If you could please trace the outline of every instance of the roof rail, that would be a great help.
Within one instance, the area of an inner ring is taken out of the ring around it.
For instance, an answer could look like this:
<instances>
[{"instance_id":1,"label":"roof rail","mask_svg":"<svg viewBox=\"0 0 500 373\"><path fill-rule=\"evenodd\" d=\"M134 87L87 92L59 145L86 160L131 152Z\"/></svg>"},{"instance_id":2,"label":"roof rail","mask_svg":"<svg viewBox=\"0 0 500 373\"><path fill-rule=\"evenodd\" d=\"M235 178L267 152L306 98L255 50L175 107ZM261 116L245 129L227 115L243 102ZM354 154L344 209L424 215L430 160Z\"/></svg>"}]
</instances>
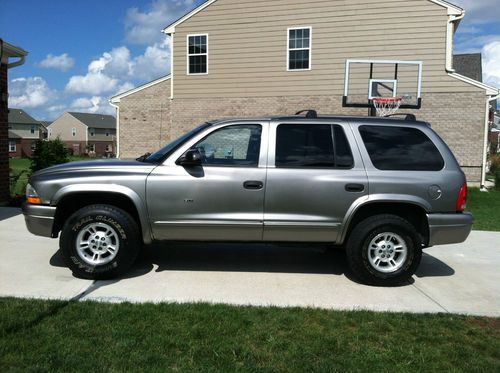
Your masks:
<instances>
[{"instance_id":1,"label":"roof rail","mask_svg":"<svg viewBox=\"0 0 500 373\"><path fill-rule=\"evenodd\" d=\"M395 114L388 115L385 117L401 116L405 116L404 120L409 121L417 121L416 116L414 114L402 113L397 113Z\"/></svg>"},{"instance_id":2,"label":"roof rail","mask_svg":"<svg viewBox=\"0 0 500 373\"><path fill-rule=\"evenodd\" d=\"M315 110L307 109L306 110L302 110L294 114L296 115L300 115L305 112L306 113L305 116L307 118L317 118L318 116L317 112Z\"/></svg>"}]
</instances>

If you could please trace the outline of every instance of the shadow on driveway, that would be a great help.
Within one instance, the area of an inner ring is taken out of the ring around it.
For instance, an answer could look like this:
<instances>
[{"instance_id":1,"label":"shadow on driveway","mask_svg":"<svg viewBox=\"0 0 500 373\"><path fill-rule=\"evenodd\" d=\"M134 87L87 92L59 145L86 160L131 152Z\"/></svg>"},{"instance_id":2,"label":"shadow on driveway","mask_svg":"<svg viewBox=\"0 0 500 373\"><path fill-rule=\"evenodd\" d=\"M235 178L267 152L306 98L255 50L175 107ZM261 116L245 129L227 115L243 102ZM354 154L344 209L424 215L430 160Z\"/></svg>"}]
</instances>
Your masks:
<instances>
[{"instance_id":1,"label":"shadow on driveway","mask_svg":"<svg viewBox=\"0 0 500 373\"><path fill-rule=\"evenodd\" d=\"M0 221L8 219L21 214L22 212L20 208L5 207L1 207L0 210Z\"/></svg>"},{"instance_id":2,"label":"shadow on driveway","mask_svg":"<svg viewBox=\"0 0 500 373\"><path fill-rule=\"evenodd\" d=\"M118 279L106 281L98 281L98 287L115 283L121 280L142 276L152 271L156 265L155 272L170 271L202 271L235 272L297 273L304 274L329 274L338 276L343 274L352 281L358 282L349 269L345 254L342 249L320 245L287 245L251 243L173 243L161 245L157 244L148 246L144 248L132 269ZM422 261L416 273L417 278L451 276L456 272L445 263L431 255L424 253L422 257ZM50 264L59 267L66 267L58 250L50 260ZM414 280L402 285L410 285Z\"/></svg>"}]
</instances>

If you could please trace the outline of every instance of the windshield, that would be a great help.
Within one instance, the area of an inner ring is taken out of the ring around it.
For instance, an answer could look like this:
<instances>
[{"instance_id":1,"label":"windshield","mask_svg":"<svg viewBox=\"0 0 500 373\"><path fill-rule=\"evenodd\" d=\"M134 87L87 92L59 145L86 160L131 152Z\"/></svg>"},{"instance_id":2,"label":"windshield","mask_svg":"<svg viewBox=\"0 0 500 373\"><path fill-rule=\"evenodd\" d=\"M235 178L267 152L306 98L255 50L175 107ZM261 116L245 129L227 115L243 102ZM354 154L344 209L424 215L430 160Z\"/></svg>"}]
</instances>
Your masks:
<instances>
[{"instance_id":1,"label":"windshield","mask_svg":"<svg viewBox=\"0 0 500 373\"><path fill-rule=\"evenodd\" d=\"M210 123L206 123L202 125L197 127L171 142L156 152L150 155L143 160L146 162L153 163L157 163L163 161L167 157L180 146L190 138L203 130L211 125Z\"/></svg>"}]
</instances>

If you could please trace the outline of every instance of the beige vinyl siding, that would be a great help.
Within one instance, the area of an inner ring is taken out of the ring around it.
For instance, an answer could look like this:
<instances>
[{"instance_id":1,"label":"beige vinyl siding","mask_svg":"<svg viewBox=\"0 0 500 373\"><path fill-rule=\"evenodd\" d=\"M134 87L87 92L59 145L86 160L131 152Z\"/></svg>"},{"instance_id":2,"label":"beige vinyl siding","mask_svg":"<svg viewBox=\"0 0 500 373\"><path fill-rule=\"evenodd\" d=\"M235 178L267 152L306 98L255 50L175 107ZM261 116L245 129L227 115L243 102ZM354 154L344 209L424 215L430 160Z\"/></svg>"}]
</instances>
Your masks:
<instances>
[{"instance_id":1,"label":"beige vinyl siding","mask_svg":"<svg viewBox=\"0 0 500 373\"><path fill-rule=\"evenodd\" d=\"M24 139L39 139L40 137L40 126L35 124L35 133L31 133L31 129L32 125L31 124L17 123L9 123L9 132L10 132Z\"/></svg>"},{"instance_id":2,"label":"beige vinyl siding","mask_svg":"<svg viewBox=\"0 0 500 373\"><path fill-rule=\"evenodd\" d=\"M423 61L423 93L460 92L473 92L481 90L448 76L445 71L445 61L447 10L427 0L352 0L348 2L339 0L321 1L277 0L270 1L256 0L218 0L176 27L174 39L174 53L173 70L174 98L306 95L343 95L345 59L390 59ZM312 26L311 71L287 71L287 28ZM208 59L210 67L208 75L190 76L186 74L186 35L205 33L209 34Z\"/></svg>"},{"instance_id":3,"label":"beige vinyl siding","mask_svg":"<svg viewBox=\"0 0 500 373\"><path fill-rule=\"evenodd\" d=\"M54 139L58 137L63 141L71 142L86 141L87 137L86 134L87 130L87 126L82 123L74 117L68 113L64 113L64 114L53 122L48 127L51 131L50 139ZM72 135L72 128L76 128L76 135L74 138Z\"/></svg>"},{"instance_id":4,"label":"beige vinyl siding","mask_svg":"<svg viewBox=\"0 0 500 373\"><path fill-rule=\"evenodd\" d=\"M107 129L95 128L94 133L95 131L95 136L91 136L90 133L90 128L89 131L88 140L89 142L94 141L113 141L116 135L115 130L116 129ZM109 132L109 136L106 136L106 132Z\"/></svg>"}]
</instances>

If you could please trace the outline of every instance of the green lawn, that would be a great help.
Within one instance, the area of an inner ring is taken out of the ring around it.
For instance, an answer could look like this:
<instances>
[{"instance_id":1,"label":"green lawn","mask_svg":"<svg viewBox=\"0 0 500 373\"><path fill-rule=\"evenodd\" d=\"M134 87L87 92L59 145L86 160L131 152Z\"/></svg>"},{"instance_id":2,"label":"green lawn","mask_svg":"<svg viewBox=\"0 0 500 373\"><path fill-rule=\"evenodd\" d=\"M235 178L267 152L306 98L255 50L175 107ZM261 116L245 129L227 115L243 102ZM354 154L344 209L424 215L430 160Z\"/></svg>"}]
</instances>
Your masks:
<instances>
[{"instance_id":1,"label":"green lawn","mask_svg":"<svg viewBox=\"0 0 500 373\"><path fill-rule=\"evenodd\" d=\"M244 307L200 304L117 304L29 300L2 298L0 302L0 371L118 371L307 371L382 371L387 372L436 371L500 372L500 319L445 315L425 315L361 312Z\"/></svg>"},{"instance_id":2,"label":"green lawn","mask_svg":"<svg viewBox=\"0 0 500 373\"><path fill-rule=\"evenodd\" d=\"M469 188L468 195L467 210L473 214L475 218L475 221L473 229L478 230L500 231L500 191L492 189L488 193L484 192L480 192L478 188Z\"/></svg>"}]
</instances>

